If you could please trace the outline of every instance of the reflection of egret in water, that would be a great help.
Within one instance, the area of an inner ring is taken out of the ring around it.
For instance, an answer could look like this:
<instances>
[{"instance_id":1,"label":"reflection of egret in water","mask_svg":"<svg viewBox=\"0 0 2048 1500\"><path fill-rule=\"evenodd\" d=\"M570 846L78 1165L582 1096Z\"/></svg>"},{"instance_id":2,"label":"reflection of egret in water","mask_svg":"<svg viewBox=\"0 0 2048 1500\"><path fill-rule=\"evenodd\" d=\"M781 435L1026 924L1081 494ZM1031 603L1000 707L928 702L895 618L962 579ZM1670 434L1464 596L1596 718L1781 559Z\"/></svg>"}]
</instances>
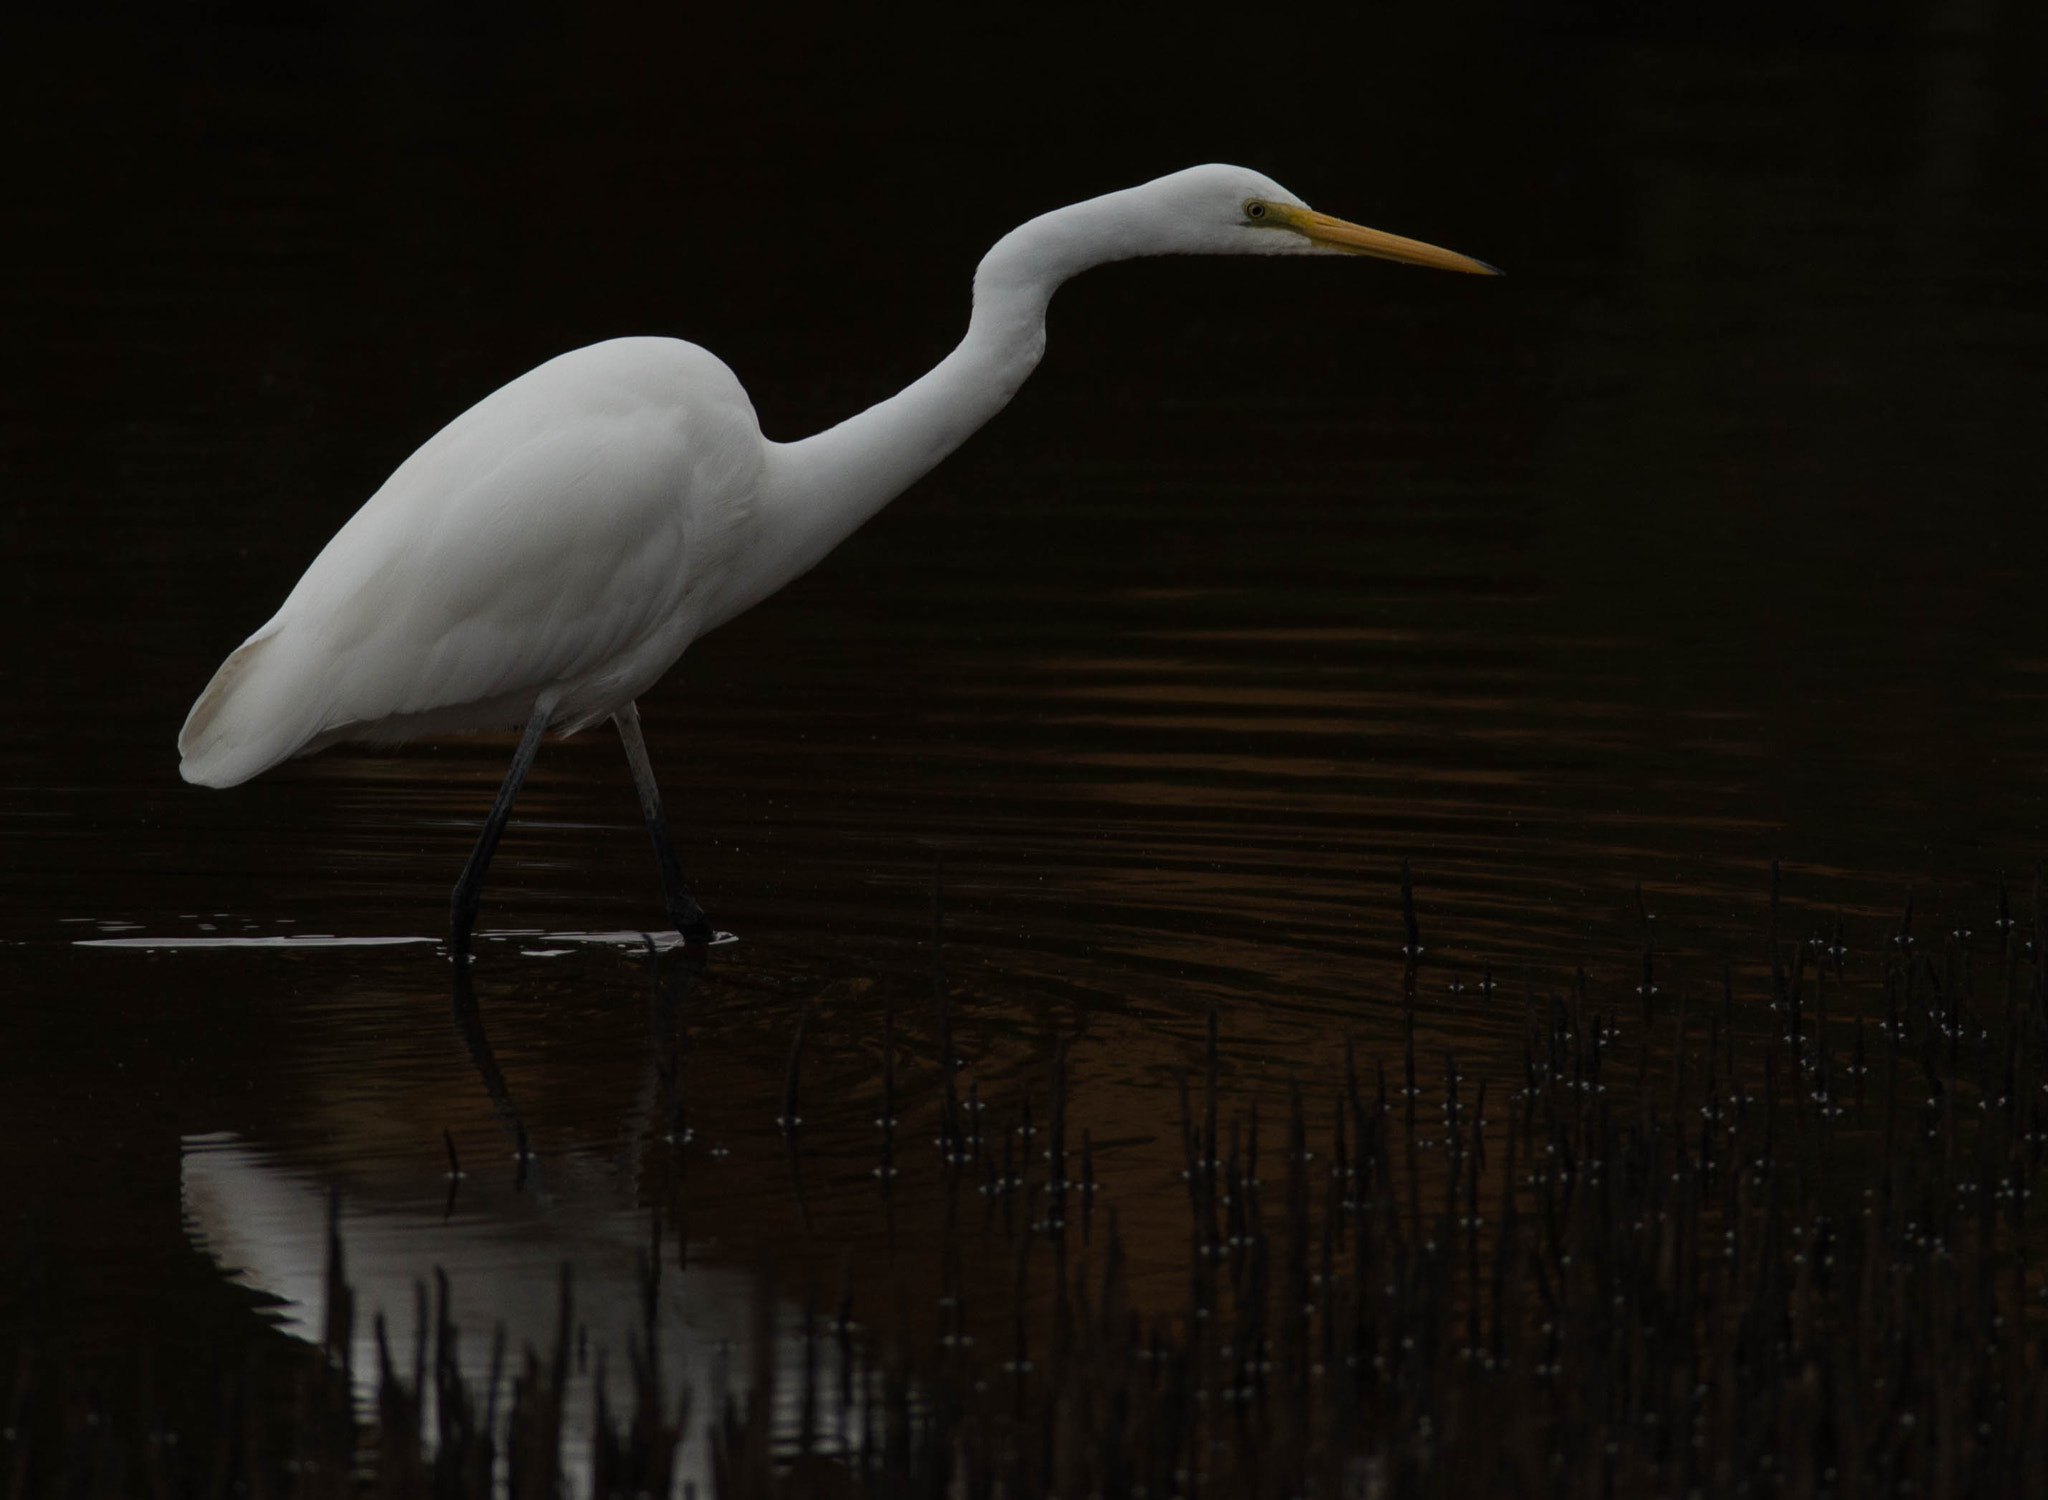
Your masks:
<instances>
[{"instance_id":1,"label":"reflection of egret in water","mask_svg":"<svg viewBox=\"0 0 2048 1500\"><path fill-rule=\"evenodd\" d=\"M490 1046L465 964L454 963L451 1011L455 1028L498 1114L511 1133L516 1168L515 1185L524 1187L533 1156L525 1125L512 1098L509 1086ZM451 1148L449 1209L452 1213L461 1174ZM650 1048L650 1057L662 1047L658 1029Z\"/></svg>"},{"instance_id":2,"label":"reflection of egret in water","mask_svg":"<svg viewBox=\"0 0 2048 1500\"><path fill-rule=\"evenodd\" d=\"M693 952L655 985L646 1079L629 1111L618 1160L573 1151L542 1161L491 1048L465 966L454 966L454 1024L514 1146L512 1172L467 1171L444 1199L411 1189L333 1197L325 1183L232 1134L190 1136L183 1145L182 1186L187 1232L235 1280L278 1299L277 1326L307 1342L322 1342L331 1217L338 1227L357 1313L350 1352L359 1402L370 1403L380 1367L377 1318L382 1316L394 1364L409 1368L422 1296L439 1268L450 1272L449 1316L460 1373L480 1392L493 1376L500 1329L505 1362L495 1410L507 1412L510 1373L530 1346L544 1356L556 1344L563 1267L572 1270L576 1337L562 1440L564 1470L580 1481L592 1451L597 1353L609 1350L613 1370L624 1370L634 1345L652 1350L662 1391L694 1395L694 1412L715 1414L721 1392L744 1384L768 1313L777 1433L831 1454L858 1440L858 1378L846 1357L820 1359L808 1313L769 1292L755 1271L703 1263L678 1244L663 1250L661 1207L651 1213L635 1202L647 1148L687 1131L681 1103L682 1007L704 958ZM679 1459L681 1477L711 1492L709 1447L701 1431L687 1435Z\"/></svg>"}]
</instances>

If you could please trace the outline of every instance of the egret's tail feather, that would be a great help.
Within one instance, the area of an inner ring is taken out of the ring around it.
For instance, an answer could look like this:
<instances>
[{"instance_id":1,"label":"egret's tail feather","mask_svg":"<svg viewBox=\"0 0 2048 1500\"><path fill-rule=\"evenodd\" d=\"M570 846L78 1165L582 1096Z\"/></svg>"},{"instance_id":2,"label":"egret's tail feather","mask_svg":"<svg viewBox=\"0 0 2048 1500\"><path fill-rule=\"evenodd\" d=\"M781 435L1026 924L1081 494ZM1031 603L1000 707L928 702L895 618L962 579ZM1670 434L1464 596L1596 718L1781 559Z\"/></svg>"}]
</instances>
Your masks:
<instances>
[{"instance_id":1,"label":"egret's tail feather","mask_svg":"<svg viewBox=\"0 0 2048 1500\"><path fill-rule=\"evenodd\" d=\"M192 708L178 738L182 776L187 782L215 787L238 785L290 756L304 740L281 727L275 715L261 712L254 700L264 696L260 690L263 660L276 637L268 633L248 640L226 659Z\"/></svg>"},{"instance_id":2,"label":"egret's tail feather","mask_svg":"<svg viewBox=\"0 0 2048 1500\"><path fill-rule=\"evenodd\" d=\"M520 688L465 701L439 703L405 676L423 660L432 662L431 650L388 664L383 677L354 670L357 658L325 649L318 634L289 619L276 619L227 658L195 703L177 739L185 781L216 788L236 786L292 758L347 740L393 745L419 735L521 727L529 718L538 700L562 696L559 684ZM596 711L565 715L562 732L570 734L610 712L608 699ZM412 706L424 696L429 707Z\"/></svg>"}]
</instances>

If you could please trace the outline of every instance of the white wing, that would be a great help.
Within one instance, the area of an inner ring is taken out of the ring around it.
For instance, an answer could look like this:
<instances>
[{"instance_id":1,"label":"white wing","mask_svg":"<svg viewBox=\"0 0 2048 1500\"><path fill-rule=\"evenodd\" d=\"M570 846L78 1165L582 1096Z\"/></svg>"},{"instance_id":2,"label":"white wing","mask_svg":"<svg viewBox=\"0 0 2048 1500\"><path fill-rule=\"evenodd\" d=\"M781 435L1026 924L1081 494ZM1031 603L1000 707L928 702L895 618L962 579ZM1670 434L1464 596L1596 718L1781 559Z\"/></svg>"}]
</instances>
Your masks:
<instances>
[{"instance_id":1,"label":"white wing","mask_svg":"<svg viewBox=\"0 0 2048 1500\"><path fill-rule=\"evenodd\" d=\"M193 708L178 741L187 781L232 786L295 754L342 738L400 738L419 731L522 723L542 694L558 694L557 721L574 728L602 717L649 686L716 613L716 587L751 535L764 448L744 389L721 361L687 342L646 338L616 340L564 354L508 384L456 419L410 457L325 547L275 616L228 659Z\"/></svg>"}]
</instances>

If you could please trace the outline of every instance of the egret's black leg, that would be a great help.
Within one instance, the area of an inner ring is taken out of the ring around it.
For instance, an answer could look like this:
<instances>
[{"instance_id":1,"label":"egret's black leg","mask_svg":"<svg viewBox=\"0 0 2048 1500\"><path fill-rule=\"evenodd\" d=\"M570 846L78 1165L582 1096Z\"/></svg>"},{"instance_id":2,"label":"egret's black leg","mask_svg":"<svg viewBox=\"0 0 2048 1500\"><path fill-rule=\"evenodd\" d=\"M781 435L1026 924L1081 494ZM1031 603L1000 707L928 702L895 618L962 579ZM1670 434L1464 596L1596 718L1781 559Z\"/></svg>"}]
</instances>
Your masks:
<instances>
[{"instance_id":1,"label":"egret's black leg","mask_svg":"<svg viewBox=\"0 0 2048 1500\"><path fill-rule=\"evenodd\" d=\"M714 933L702 909L685 885L669 831L661 796L646 751L635 703L629 702L613 715L634 776L641 808L653 845L663 884L668 916L687 943L708 943Z\"/></svg>"},{"instance_id":2,"label":"egret's black leg","mask_svg":"<svg viewBox=\"0 0 2048 1500\"><path fill-rule=\"evenodd\" d=\"M452 1013L455 1029L479 1074L496 1111L511 1132L515 1149L515 1186L524 1186L533 1154L525 1126L488 1040L466 965L458 962L454 967Z\"/></svg>"},{"instance_id":3,"label":"egret's black leg","mask_svg":"<svg viewBox=\"0 0 2048 1500\"><path fill-rule=\"evenodd\" d=\"M532 765L554 709L553 698L538 703L525 730L475 848L451 895L451 953L458 964L466 961L484 879L517 796Z\"/></svg>"}]
</instances>

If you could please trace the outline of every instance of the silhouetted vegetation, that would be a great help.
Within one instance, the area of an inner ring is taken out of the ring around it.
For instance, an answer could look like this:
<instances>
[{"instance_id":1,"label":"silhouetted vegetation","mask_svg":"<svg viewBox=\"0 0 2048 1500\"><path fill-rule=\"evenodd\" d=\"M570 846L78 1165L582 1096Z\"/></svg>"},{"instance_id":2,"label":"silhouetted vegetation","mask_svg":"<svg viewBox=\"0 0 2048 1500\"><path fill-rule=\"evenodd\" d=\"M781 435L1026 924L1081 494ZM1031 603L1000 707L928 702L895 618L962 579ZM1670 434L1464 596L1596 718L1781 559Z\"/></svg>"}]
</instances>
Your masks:
<instances>
[{"instance_id":1,"label":"silhouetted vegetation","mask_svg":"<svg viewBox=\"0 0 2048 1500\"><path fill-rule=\"evenodd\" d=\"M953 1090L949 1046L936 1164L954 1198L938 1287L898 1285L892 1305L807 1313L791 1339L773 1327L780 1302L764 1274L743 1389L665 1390L652 1326L616 1369L578 1333L567 1275L553 1349L494 1352L486 1381L464 1379L443 1281L421 1290L408 1338L378 1322L374 1402L358 1401L344 1245L331 1247L324 1351L224 1380L216 1431L171 1435L150 1414L125 1422L25 1349L13 1369L1 1479L12 1493L440 1496L670 1493L684 1445L701 1444L720 1496L996 1496L2011 1495L2038 1493L2048 1441L2048 1317L2029 1201L2048 1145L2048 1004L2040 897L2024 922L2001 893L1991 933L1917 934L1911 903L1854 979L1840 925L1793 940L1773 898L1763 1005L1730 967L1712 993L1664 993L1648 920L1637 982L1510 995L1482 979L1489 1002L1524 1011L1524 1066L1515 1080L1470 1078L1452 1056L1418 1056L1414 1028L1421 935L1404 901L1410 1032L1396 1057L1354 1056L1265 1115L1224 1111L1213 1014L1204 1069L1181 1088L1188 1236L1181 1305L1133 1296L1113 1205L1096 1202L1093 1141L1071 1139L1065 1046L1056 1048L1045 1093L1003 1122ZM1015 1270L996 1295L962 1273L959 1242L975 1219L1004 1236ZM564 1409L573 1368L596 1371L588 1419ZM587 1419L587 1457L565 1481L564 1432ZM900 1160L885 1103L881 1195ZM798 1040L782 1110L795 1120Z\"/></svg>"}]
</instances>

